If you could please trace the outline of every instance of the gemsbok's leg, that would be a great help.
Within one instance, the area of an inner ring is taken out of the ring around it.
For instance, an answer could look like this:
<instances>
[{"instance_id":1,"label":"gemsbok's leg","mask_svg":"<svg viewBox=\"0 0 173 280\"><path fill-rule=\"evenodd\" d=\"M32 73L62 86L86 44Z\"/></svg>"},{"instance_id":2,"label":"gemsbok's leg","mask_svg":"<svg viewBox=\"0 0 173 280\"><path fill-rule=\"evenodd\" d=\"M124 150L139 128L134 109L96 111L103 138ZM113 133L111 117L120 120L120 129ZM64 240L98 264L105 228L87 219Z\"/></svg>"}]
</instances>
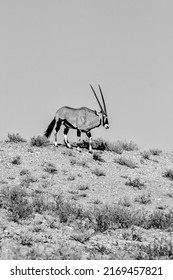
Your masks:
<instances>
[{"instance_id":1,"label":"gemsbok's leg","mask_svg":"<svg viewBox=\"0 0 173 280\"><path fill-rule=\"evenodd\" d=\"M89 153L92 153L92 139L90 131L85 134L88 136L89 140Z\"/></svg>"},{"instance_id":2,"label":"gemsbok's leg","mask_svg":"<svg viewBox=\"0 0 173 280\"><path fill-rule=\"evenodd\" d=\"M57 146L58 146L57 139L57 134L61 126L61 120L58 120L58 121L55 126L54 133L55 140L54 145Z\"/></svg>"},{"instance_id":3,"label":"gemsbok's leg","mask_svg":"<svg viewBox=\"0 0 173 280\"><path fill-rule=\"evenodd\" d=\"M68 141L67 137L68 131L69 133L69 128L67 127L65 127L64 132L64 141L67 147L70 148L71 148L71 146Z\"/></svg>"},{"instance_id":4,"label":"gemsbok's leg","mask_svg":"<svg viewBox=\"0 0 173 280\"><path fill-rule=\"evenodd\" d=\"M77 130L77 149L78 151L82 150L80 149L81 137L81 131L79 130Z\"/></svg>"}]
</instances>

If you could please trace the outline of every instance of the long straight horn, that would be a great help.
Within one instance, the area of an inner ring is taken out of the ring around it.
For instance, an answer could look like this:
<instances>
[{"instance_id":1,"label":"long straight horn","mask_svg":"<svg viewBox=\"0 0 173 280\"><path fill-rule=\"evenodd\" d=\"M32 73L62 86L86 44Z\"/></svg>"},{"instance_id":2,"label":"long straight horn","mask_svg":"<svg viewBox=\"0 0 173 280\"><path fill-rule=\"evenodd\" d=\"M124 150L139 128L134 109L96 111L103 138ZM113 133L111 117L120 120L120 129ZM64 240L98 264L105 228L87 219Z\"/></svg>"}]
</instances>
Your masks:
<instances>
[{"instance_id":1,"label":"long straight horn","mask_svg":"<svg viewBox=\"0 0 173 280\"><path fill-rule=\"evenodd\" d=\"M101 112L105 112L104 111L98 98L91 84L90 85L90 86L96 98L101 110Z\"/></svg>"},{"instance_id":2,"label":"long straight horn","mask_svg":"<svg viewBox=\"0 0 173 280\"><path fill-rule=\"evenodd\" d=\"M98 84L101 95L103 103L104 108L104 112L107 114L106 106L105 102L102 91L100 85L99 86Z\"/></svg>"}]
</instances>

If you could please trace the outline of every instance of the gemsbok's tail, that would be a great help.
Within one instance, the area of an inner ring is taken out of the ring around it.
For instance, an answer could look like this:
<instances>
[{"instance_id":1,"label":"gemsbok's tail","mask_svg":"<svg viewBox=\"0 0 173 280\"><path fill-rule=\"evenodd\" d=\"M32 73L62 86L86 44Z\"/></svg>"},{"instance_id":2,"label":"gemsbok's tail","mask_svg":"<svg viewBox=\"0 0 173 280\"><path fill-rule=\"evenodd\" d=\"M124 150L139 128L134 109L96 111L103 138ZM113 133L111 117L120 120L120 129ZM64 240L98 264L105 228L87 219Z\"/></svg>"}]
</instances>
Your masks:
<instances>
[{"instance_id":1,"label":"gemsbok's tail","mask_svg":"<svg viewBox=\"0 0 173 280\"><path fill-rule=\"evenodd\" d=\"M49 138L55 125L55 121L56 123L55 119L55 117L49 125L47 129L44 134L44 137L45 135L48 139Z\"/></svg>"}]
</instances>

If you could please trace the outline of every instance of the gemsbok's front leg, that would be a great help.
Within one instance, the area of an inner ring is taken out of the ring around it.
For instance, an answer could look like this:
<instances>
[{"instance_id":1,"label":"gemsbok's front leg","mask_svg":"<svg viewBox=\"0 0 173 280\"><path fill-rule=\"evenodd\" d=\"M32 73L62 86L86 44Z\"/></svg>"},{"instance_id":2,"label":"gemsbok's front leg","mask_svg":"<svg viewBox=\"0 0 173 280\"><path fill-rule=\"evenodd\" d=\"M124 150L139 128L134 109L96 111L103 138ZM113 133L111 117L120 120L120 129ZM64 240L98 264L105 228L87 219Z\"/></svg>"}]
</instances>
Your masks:
<instances>
[{"instance_id":1,"label":"gemsbok's front leg","mask_svg":"<svg viewBox=\"0 0 173 280\"><path fill-rule=\"evenodd\" d=\"M70 148L71 148L71 146L68 141L67 135L69 131L69 128L67 127L65 127L64 132L64 141L67 147Z\"/></svg>"},{"instance_id":2,"label":"gemsbok's front leg","mask_svg":"<svg viewBox=\"0 0 173 280\"><path fill-rule=\"evenodd\" d=\"M77 133L77 149L80 153L81 149L80 145L81 141L81 132L78 128Z\"/></svg>"},{"instance_id":3,"label":"gemsbok's front leg","mask_svg":"<svg viewBox=\"0 0 173 280\"><path fill-rule=\"evenodd\" d=\"M88 136L89 140L89 153L92 153L92 139L91 132L90 131L85 134Z\"/></svg>"}]
</instances>

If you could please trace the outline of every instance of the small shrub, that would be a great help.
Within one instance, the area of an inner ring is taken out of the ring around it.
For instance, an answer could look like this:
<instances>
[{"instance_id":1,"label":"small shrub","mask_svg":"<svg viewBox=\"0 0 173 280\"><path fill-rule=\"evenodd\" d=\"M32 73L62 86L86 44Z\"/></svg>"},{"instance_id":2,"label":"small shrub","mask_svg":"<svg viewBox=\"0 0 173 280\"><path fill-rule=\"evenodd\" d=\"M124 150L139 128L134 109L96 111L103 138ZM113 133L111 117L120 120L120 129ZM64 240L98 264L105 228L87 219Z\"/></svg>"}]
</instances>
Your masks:
<instances>
[{"instance_id":1,"label":"small shrub","mask_svg":"<svg viewBox=\"0 0 173 280\"><path fill-rule=\"evenodd\" d=\"M130 229L126 230L122 233L123 238L126 240L141 242L142 241L142 237L140 232L134 227L132 226Z\"/></svg>"},{"instance_id":2,"label":"small shrub","mask_svg":"<svg viewBox=\"0 0 173 280\"><path fill-rule=\"evenodd\" d=\"M77 165L84 167L88 167L88 165L86 161L87 160L82 159L84 160L82 160L76 163L79 164Z\"/></svg>"},{"instance_id":3,"label":"small shrub","mask_svg":"<svg viewBox=\"0 0 173 280\"><path fill-rule=\"evenodd\" d=\"M66 149L62 151L63 156L64 155L68 155L70 157L75 157L75 156L74 152L70 149Z\"/></svg>"},{"instance_id":4,"label":"small shrub","mask_svg":"<svg viewBox=\"0 0 173 280\"><path fill-rule=\"evenodd\" d=\"M33 245L33 241L31 236L27 234L25 234L21 236L21 242L20 240L21 245L26 246L32 246Z\"/></svg>"},{"instance_id":5,"label":"small shrub","mask_svg":"<svg viewBox=\"0 0 173 280\"><path fill-rule=\"evenodd\" d=\"M132 205L132 204L128 197L125 197L121 199L118 201L118 204L121 206L127 207L131 207Z\"/></svg>"},{"instance_id":6,"label":"small shrub","mask_svg":"<svg viewBox=\"0 0 173 280\"><path fill-rule=\"evenodd\" d=\"M47 162L43 164L44 166L44 171L49 173L53 175L56 174L57 174L57 170L56 166L52 163L51 162Z\"/></svg>"},{"instance_id":7,"label":"small shrub","mask_svg":"<svg viewBox=\"0 0 173 280\"><path fill-rule=\"evenodd\" d=\"M15 143L24 142L28 142L26 140L19 135L19 133L13 134L15 133L12 134L8 133L8 140L7 138L6 142Z\"/></svg>"},{"instance_id":8,"label":"small shrub","mask_svg":"<svg viewBox=\"0 0 173 280\"><path fill-rule=\"evenodd\" d=\"M115 157L114 162L119 164L122 165L126 166L130 168L133 168L131 169L138 167L136 165L132 160L124 158L125 157L118 157L120 158L116 158Z\"/></svg>"},{"instance_id":9,"label":"small shrub","mask_svg":"<svg viewBox=\"0 0 173 280\"><path fill-rule=\"evenodd\" d=\"M97 204L102 204L101 200L100 199L95 199L93 202L93 204L99 205Z\"/></svg>"},{"instance_id":10,"label":"small shrub","mask_svg":"<svg viewBox=\"0 0 173 280\"><path fill-rule=\"evenodd\" d=\"M106 176L106 173L101 169L96 167L96 168L91 172L97 176Z\"/></svg>"},{"instance_id":11,"label":"small shrub","mask_svg":"<svg viewBox=\"0 0 173 280\"><path fill-rule=\"evenodd\" d=\"M164 171L166 172L162 175L165 177L171 180L173 180L173 170L171 169L166 170L168 171Z\"/></svg>"},{"instance_id":12,"label":"small shrub","mask_svg":"<svg viewBox=\"0 0 173 280\"><path fill-rule=\"evenodd\" d=\"M55 196L56 209L55 210L57 213L61 223L67 223L68 221L72 221L78 218L84 217L83 216L84 214L82 208L78 206L70 201L66 202L61 194Z\"/></svg>"},{"instance_id":13,"label":"small shrub","mask_svg":"<svg viewBox=\"0 0 173 280\"><path fill-rule=\"evenodd\" d=\"M136 255L135 259L143 259L154 260L173 259L173 241L170 237L166 238L168 237L157 238L155 237L154 241L148 245L144 246L143 245L141 246L138 245L137 255Z\"/></svg>"},{"instance_id":14,"label":"small shrub","mask_svg":"<svg viewBox=\"0 0 173 280\"><path fill-rule=\"evenodd\" d=\"M149 160L151 155L151 153L146 151L145 151L141 154L143 159L145 159Z\"/></svg>"},{"instance_id":15,"label":"small shrub","mask_svg":"<svg viewBox=\"0 0 173 280\"><path fill-rule=\"evenodd\" d=\"M149 194L145 194L145 193L141 195L140 195L135 198L135 202L139 202L141 204L150 204L151 202L151 195Z\"/></svg>"},{"instance_id":16,"label":"small shrub","mask_svg":"<svg viewBox=\"0 0 173 280\"><path fill-rule=\"evenodd\" d=\"M144 183L141 183L139 178L136 178L132 180L129 178L129 182L126 182L125 185L131 186L135 188L142 189L144 187Z\"/></svg>"},{"instance_id":17,"label":"small shrub","mask_svg":"<svg viewBox=\"0 0 173 280\"><path fill-rule=\"evenodd\" d=\"M26 187L29 187L30 184L35 182L38 180L29 173L27 174L22 176L21 180L20 181L20 186L28 188Z\"/></svg>"},{"instance_id":18,"label":"small shrub","mask_svg":"<svg viewBox=\"0 0 173 280\"><path fill-rule=\"evenodd\" d=\"M84 184L86 185L80 185L78 186L78 190L84 191L89 189L89 188L88 184Z\"/></svg>"},{"instance_id":19,"label":"small shrub","mask_svg":"<svg viewBox=\"0 0 173 280\"><path fill-rule=\"evenodd\" d=\"M109 228L111 224L110 215L110 209L106 206L96 210L95 215L95 222L96 220L95 231L105 232L103 231L105 231Z\"/></svg>"},{"instance_id":20,"label":"small shrub","mask_svg":"<svg viewBox=\"0 0 173 280\"><path fill-rule=\"evenodd\" d=\"M36 137L32 137L30 141L30 144L31 146L42 147L48 146L50 143L50 142L46 137L42 136L38 136Z\"/></svg>"},{"instance_id":21,"label":"small shrub","mask_svg":"<svg viewBox=\"0 0 173 280\"><path fill-rule=\"evenodd\" d=\"M45 211L51 209L51 202L49 205L49 201L45 199L45 197L44 196L39 194L40 195L36 195L33 200L32 206L34 210L34 212L41 214Z\"/></svg>"},{"instance_id":22,"label":"small shrub","mask_svg":"<svg viewBox=\"0 0 173 280\"><path fill-rule=\"evenodd\" d=\"M67 179L67 180L71 181L75 180L75 176L72 174L68 176Z\"/></svg>"},{"instance_id":23,"label":"small shrub","mask_svg":"<svg viewBox=\"0 0 173 280\"><path fill-rule=\"evenodd\" d=\"M112 227L112 228L116 227L117 228L127 228L131 226L136 222L139 220L136 216L134 218L134 213L128 209L124 208L124 206L121 206L117 204L118 205L116 205L112 207L105 205L107 206L102 206L99 208L95 210L95 215L94 215L96 222L96 230L102 231L102 232Z\"/></svg>"},{"instance_id":24,"label":"small shrub","mask_svg":"<svg viewBox=\"0 0 173 280\"><path fill-rule=\"evenodd\" d=\"M157 149L150 149L150 153L153 155L159 155L163 152L161 150Z\"/></svg>"},{"instance_id":25,"label":"small shrub","mask_svg":"<svg viewBox=\"0 0 173 280\"><path fill-rule=\"evenodd\" d=\"M76 165L84 167L88 167L87 163L84 159L80 161L75 160L77 159L72 158L70 161L71 164L73 165L77 164Z\"/></svg>"},{"instance_id":26,"label":"small shrub","mask_svg":"<svg viewBox=\"0 0 173 280\"><path fill-rule=\"evenodd\" d=\"M127 151L131 151L138 150L138 146L134 143L131 140L129 143L125 141L110 142L105 140L102 138L98 138L93 140L93 149L98 150L106 151L110 151L114 152L118 154L122 154L123 150ZM81 141L80 146L81 148L85 148L88 149L89 144L87 139ZM72 143L75 145L76 145L76 143Z\"/></svg>"},{"instance_id":27,"label":"small shrub","mask_svg":"<svg viewBox=\"0 0 173 280\"><path fill-rule=\"evenodd\" d=\"M95 152L93 154L93 159L97 161L104 162L104 160L99 153Z\"/></svg>"},{"instance_id":28,"label":"small shrub","mask_svg":"<svg viewBox=\"0 0 173 280\"><path fill-rule=\"evenodd\" d=\"M27 195L24 189L20 187L14 187L10 190L9 194L7 207L11 215L13 221L17 222L21 219L25 219L29 217L32 213L33 209L32 210L32 206L27 197Z\"/></svg>"},{"instance_id":29,"label":"small shrub","mask_svg":"<svg viewBox=\"0 0 173 280\"><path fill-rule=\"evenodd\" d=\"M86 193L82 193L78 195L78 199L80 197L87 197L87 194Z\"/></svg>"},{"instance_id":30,"label":"small shrub","mask_svg":"<svg viewBox=\"0 0 173 280\"><path fill-rule=\"evenodd\" d=\"M147 224L148 228L168 229L169 228L173 229L173 210L166 210L164 211L160 210L156 210L149 214L149 215L147 219Z\"/></svg>"},{"instance_id":31,"label":"small shrub","mask_svg":"<svg viewBox=\"0 0 173 280\"><path fill-rule=\"evenodd\" d=\"M108 142L101 138L96 138L98 139L94 139L93 142L93 148L99 150L107 150L108 148Z\"/></svg>"},{"instance_id":32,"label":"small shrub","mask_svg":"<svg viewBox=\"0 0 173 280\"><path fill-rule=\"evenodd\" d=\"M22 169L19 174L22 176L26 175L30 175L30 171L27 169Z\"/></svg>"},{"instance_id":33,"label":"small shrub","mask_svg":"<svg viewBox=\"0 0 173 280\"><path fill-rule=\"evenodd\" d=\"M132 141L129 142L125 141L117 141L117 144L123 149L121 150L128 151L134 151L138 150L138 148L137 144L136 144Z\"/></svg>"},{"instance_id":34,"label":"small shrub","mask_svg":"<svg viewBox=\"0 0 173 280\"><path fill-rule=\"evenodd\" d=\"M165 195L171 198L173 198L173 192L170 192Z\"/></svg>"},{"instance_id":35,"label":"small shrub","mask_svg":"<svg viewBox=\"0 0 173 280\"><path fill-rule=\"evenodd\" d=\"M21 157L18 155L14 157L13 158L11 162L12 164L19 165L21 164Z\"/></svg>"}]
</instances>

